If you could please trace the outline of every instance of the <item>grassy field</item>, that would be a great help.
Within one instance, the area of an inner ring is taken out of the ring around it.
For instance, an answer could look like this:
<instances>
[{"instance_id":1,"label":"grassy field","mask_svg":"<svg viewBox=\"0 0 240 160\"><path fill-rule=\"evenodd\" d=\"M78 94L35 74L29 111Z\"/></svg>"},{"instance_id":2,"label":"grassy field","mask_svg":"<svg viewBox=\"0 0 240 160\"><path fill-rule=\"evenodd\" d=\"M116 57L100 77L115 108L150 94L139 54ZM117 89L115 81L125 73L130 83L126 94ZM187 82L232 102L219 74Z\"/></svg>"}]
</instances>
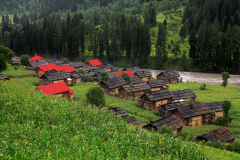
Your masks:
<instances>
[{"instance_id":1,"label":"grassy field","mask_svg":"<svg viewBox=\"0 0 240 160\"><path fill-rule=\"evenodd\" d=\"M35 76L35 72L33 71L26 71L24 67L17 67L17 70L14 69L14 67L8 64L7 68L4 72L3 70L3 74L10 78L16 78L29 77L33 77Z\"/></svg>"},{"instance_id":2,"label":"grassy field","mask_svg":"<svg viewBox=\"0 0 240 160\"><path fill-rule=\"evenodd\" d=\"M171 138L166 135L160 135L154 132L150 132L127 124L121 118L114 116L103 109L101 110L84 104L84 98L82 101L70 101L52 96L45 96L37 90L30 80L35 78L21 78L23 79L14 78L7 82L0 82L0 102L2 105L0 109L0 116L1 120L0 127L0 159L108 159L173 159L239 159L240 157L238 154L226 151L219 150L194 143L188 142L183 142L179 139ZM75 90L74 96L78 97L77 89L79 92L83 85L71 87ZM91 84L86 85L91 86Z\"/></svg>"}]
</instances>

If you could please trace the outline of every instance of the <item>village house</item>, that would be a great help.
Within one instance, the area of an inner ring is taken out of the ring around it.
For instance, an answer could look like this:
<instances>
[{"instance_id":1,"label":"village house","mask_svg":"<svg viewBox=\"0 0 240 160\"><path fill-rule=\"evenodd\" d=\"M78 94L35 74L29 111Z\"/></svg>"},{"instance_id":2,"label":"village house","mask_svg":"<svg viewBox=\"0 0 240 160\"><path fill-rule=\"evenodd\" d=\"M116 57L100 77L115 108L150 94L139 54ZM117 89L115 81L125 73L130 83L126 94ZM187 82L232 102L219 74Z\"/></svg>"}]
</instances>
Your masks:
<instances>
[{"instance_id":1,"label":"village house","mask_svg":"<svg viewBox=\"0 0 240 160\"><path fill-rule=\"evenodd\" d=\"M129 116L122 108L118 107L110 107L112 108L107 109L115 115L119 115L123 118L125 118Z\"/></svg>"},{"instance_id":2,"label":"village house","mask_svg":"<svg viewBox=\"0 0 240 160\"><path fill-rule=\"evenodd\" d=\"M28 60L31 61L35 61L39 60L43 60L45 59L41 57L36 54L34 54L36 55Z\"/></svg>"},{"instance_id":3,"label":"village house","mask_svg":"<svg viewBox=\"0 0 240 160\"><path fill-rule=\"evenodd\" d=\"M150 123L146 125L145 125L142 127L148 130L160 130L163 125L165 125L169 127L172 127L173 133L173 134L177 135L177 133L182 131L182 127L185 125L173 114L170 115L161 119L157 121L150 121Z\"/></svg>"},{"instance_id":4,"label":"village house","mask_svg":"<svg viewBox=\"0 0 240 160\"><path fill-rule=\"evenodd\" d=\"M112 72L113 70L113 66L111 64L107 64L105 65L101 65L100 67L109 72Z\"/></svg>"},{"instance_id":5,"label":"village house","mask_svg":"<svg viewBox=\"0 0 240 160\"><path fill-rule=\"evenodd\" d=\"M107 80L102 81L98 84L104 89L105 93L105 94L113 96L118 96L118 90L122 85L126 85L128 83L121 77L114 77L112 78L111 78Z\"/></svg>"},{"instance_id":6,"label":"village house","mask_svg":"<svg viewBox=\"0 0 240 160\"><path fill-rule=\"evenodd\" d=\"M164 90L160 90L147 93L143 94L140 98L140 100L138 106L140 108L144 108L148 110L158 111L158 107L164 104L170 103L175 100L175 98L173 94L170 90L166 89Z\"/></svg>"},{"instance_id":7,"label":"village house","mask_svg":"<svg viewBox=\"0 0 240 160\"><path fill-rule=\"evenodd\" d=\"M84 67L84 66L88 66L84 63L82 62L73 62L69 64L70 66L76 70L77 70Z\"/></svg>"},{"instance_id":8,"label":"village house","mask_svg":"<svg viewBox=\"0 0 240 160\"><path fill-rule=\"evenodd\" d=\"M0 74L0 82L5 81L10 79L8 78L7 78L1 71Z\"/></svg>"},{"instance_id":9,"label":"village house","mask_svg":"<svg viewBox=\"0 0 240 160\"><path fill-rule=\"evenodd\" d=\"M87 62L85 63L88 65L93 67L102 65L102 63L97 59L93 59L95 60L90 60Z\"/></svg>"},{"instance_id":10,"label":"village house","mask_svg":"<svg viewBox=\"0 0 240 160\"><path fill-rule=\"evenodd\" d=\"M166 84L170 83L171 84L178 83L178 77L180 77L180 74L175 70L167 70L169 71L161 72L161 73L157 75L157 79L158 81L160 80L164 80Z\"/></svg>"},{"instance_id":11,"label":"village house","mask_svg":"<svg viewBox=\"0 0 240 160\"><path fill-rule=\"evenodd\" d=\"M68 65L63 63L62 62L57 60L58 59L46 59L47 63L50 64L57 64L55 65L59 66Z\"/></svg>"},{"instance_id":12,"label":"village house","mask_svg":"<svg viewBox=\"0 0 240 160\"><path fill-rule=\"evenodd\" d=\"M186 90L172 91L173 95L174 93L175 100L182 100L186 101L190 99L190 98L193 99L194 103L195 102L195 98L197 97L195 93L194 94L193 90L189 89L184 89Z\"/></svg>"},{"instance_id":13,"label":"village house","mask_svg":"<svg viewBox=\"0 0 240 160\"><path fill-rule=\"evenodd\" d=\"M75 74L70 75L71 80L72 78L72 82L73 84L77 83L81 83L82 82L83 74L79 73Z\"/></svg>"},{"instance_id":14,"label":"village house","mask_svg":"<svg viewBox=\"0 0 240 160\"><path fill-rule=\"evenodd\" d=\"M100 72L95 73L95 71L93 75L92 74L93 81L94 83L99 84L101 81L101 77ZM117 77L117 76L116 72L107 72L110 78Z\"/></svg>"},{"instance_id":15,"label":"village house","mask_svg":"<svg viewBox=\"0 0 240 160\"><path fill-rule=\"evenodd\" d=\"M142 71L142 69L141 69L137 66L135 67L128 67L123 69L122 71L130 70L134 75L137 71Z\"/></svg>"},{"instance_id":16,"label":"village house","mask_svg":"<svg viewBox=\"0 0 240 160\"><path fill-rule=\"evenodd\" d=\"M186 102L178 102L176 103L171 103L162 105L158 107L158 116L163 117L169 116L170 115L174 113L178 107L180 107L188 105Z\"/></svg>"},{"instance_id":17,"label":"village house","mask_svg":"<svg viewBox=\"0 0 240 160\"><path fill-rule=\"evenodd\" d=\"M43 59L41 60L30 61L26 64L25 69L28 71L35 71L36 73L36 74L40 71L39 66L49 65L48 64L46 61L46 60Z\"/></svg>"},{"instance_id":18,"label":"village house","mask_svg":"<svg viewBox=\"0 0 240 160\"><path fill-rule=\"evenodd\" d=\"M220 143L228 143L226 144L230 143L234 142L234 141L236 137L227 127L224 127L217 129L207 133L201 135L196 137L196 139L199 141L203 141L201 140L216 142L216 141L220 141Z\"/></svg>"},{"instance_id":19,"label":"village house","mask_svg":"<svg viewBox=\"0 0 240 160\"><path fill-rule=\"evenodd\" d=\"M117 71L116 73L118 76L118 78L121 74L126 73L131 77L132 76L134 76L132 72L130 70L127 70L123 71Z\"/></svg>"},{"instance_id":20,"label":"village house","mask_svg":"<svg viewBox=\"0 0 240 160\"><path fill-rule=\"evenodd\" d=\"M73 94L74 92L64 83L66 82L61 82L57 83L51 84L48 85L36 87L46 95L52 95L50 94L57 96L57 97L68 98L73 98Z\"/></svg>"},{"instance_id":21,"label":"village house","mask_svg":"<svg viewBox=\"0 0 240 160\"><path fill-rule=\"evenodd\" d=\"M151 81L152 81L153 77L152 79L152 75L150 71L138 71L133 74L136 76L138 76L141 81L146 81L144 82Z\"/></svg>"},{"instance_id":22,"label":"village house","mask_svg":"<svg viewBox=\"0 0 240 160\"><path fill-rule=\"evenodd\" d=\"M21 67L21 62L19 61L12 61L11 64L13 66Z\"/></svg>"},{"instance_id":23,"label":"village house","mask_svg":"<svg viewBox=\"0 0 240 160\"><path fill-rule=\"evenodd\" d=\"M168 87L165 82L166 81L161 80L159 81L149 81L146 83L150 86L151 90L152 91L163 90L168 88Z\"/></svg>"},{"instance_id":24,"label":"village house","mask_svg":"<svg viewBox=\"0 0 240 160\"><path fill-rule=\"evenodd\" d=\"M69 85L71 84L71 79L69 74L65 71L61 71L59 72L48 72L43 75L39 78L41 79L40 83L40 86L49 85L47 84L52 84L60 82L64 82Z\"/></svg>"},{"instance_id":25,"label":"village house","mask_svg":"<svg viewBox=\"0 0 240 160\"><path fill-rule=\"evenodd\" d=\"M188 105L184 105L180 107L177 107L175 112L174 113L181 121L182 119L182 123L188 126L199 126L207 124L209 124L211 120L211 111L206 104L202 103L200 104Z\"/></svg>"},{"instance_id":26,"label":"village house","mask_svg":"<svg viewBox=\"0 0 240 160\"><path fill-rule=\"evenodd\" d=\"M150 91L150 87L149 86L146 82L141 82L143 83L132 84L124 85L119 88L119 93L118 97L123 99L132 100L138 100L140 99L140 95L141 97L145 92L149 92Z\"/></svg>"},{"instance_id":27,"label":"village house","mask_svg":"<svg viewBox=\"0 0 240 160\"><path fill-rule=\"evenodd\" d=\"M212 102L210 103L205 103L212 112L215 112L215 116L212 115L212 120L217 118L223 116L224 113L222 107L221 106L222 102Z\"/></svg>"},{"instance_id":28,"label":"village house","mask_svg":"<svg viewBox=\"0 0 240 160\"><path fill-rule=\"evenodd\" d=\"M135 84L142 83L142 81L136 76L130 76L131 82L131 84Z\"/></svg>"},{"instance_id":29,"label":"village house","mask_svg":"<svg viewBox=\"0 0 240 160\"><path fill-rule=\"evenodd\" d=\"M142 122L140 122L133 116L126 118L127 124L130 124L136 126L144 126L140 123Z\"/></svg>"},{"instance_id":30,"label":"village house","mask_svg":"<svg viewBox=\"0 0 240 160\"><path fill-rule=\"evenodd\" d=\"M61 71L65 71L69 74L75 72L75 70L69 65L60 66L60 67L53 63L54 64L43 65L45 66L40 66L36 69L37 73L36 75L39 77L40 77L46 72L54 69L59 72Z\"/></svg>"}]
</instances>

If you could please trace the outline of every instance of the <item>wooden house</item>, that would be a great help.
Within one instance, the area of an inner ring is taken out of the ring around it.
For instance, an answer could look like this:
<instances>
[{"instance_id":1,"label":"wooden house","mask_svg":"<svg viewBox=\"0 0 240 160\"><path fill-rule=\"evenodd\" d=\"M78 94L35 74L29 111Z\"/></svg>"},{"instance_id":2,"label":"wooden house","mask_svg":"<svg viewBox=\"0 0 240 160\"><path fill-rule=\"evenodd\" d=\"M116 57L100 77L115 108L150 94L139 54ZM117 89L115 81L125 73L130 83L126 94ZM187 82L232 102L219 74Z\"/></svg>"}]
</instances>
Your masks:
<instances>
[{"instance_id":1,"label":"wooden house","mask_svg":"<svg viewBox=\"0 0 240 160\"><path fill-rule=\"evenodd\" d=\"M168 87L165 82L166 81L161 80L159 81L149 81L146 83L150 86L151 90L152 91L163 90L168 88Z\"/></svg>"},{"instance_id":2,"label":"wooden house","mask_svg":"<svg viewBox=\"0 0 240 160\"><path fill-rule=\"evenodd\" d=\"M28 60L31 61L35 61L39 60L43 60L45 59L41 57L36 54L34 54L36 55Z\"/></svg>"},{"instance_id":3,"label":"wooden house","mask_svg":"<svg viewBox=\"0 0 240 160\"><path fill-rule=\"evenodd\" d=\"M46 61L47 60L41 59L43 60L30 61L26 64L25 69L29 71L35 71L36 73L40 71L39 66L49 65L48 64Z\"/></svg>"},{"instance_id":4,"label":"wooden house","mask_svg":"<svg viewBox=\"0 0 240 160\"><path fill-rule=\"evenodd\" d=\"M7 78L1 71L0 74L0 82L5 81L10 79L8 78Z\"/></svg>"},{"instance_id":5,"label":"wooden house","mask_svg":"<svg viewBox=\"0 0 240 160\"><path fill-rule=\"evenodd\" d=\"M178 77L180 77L180 74L175 70L167 70L169 71L161 72L161 73L157 75L157 79L158 81L160 80L164 80L166 84L167 82L167 84L169 83L171 84L178 83Z\"/></svg>"},{"instance_id":6,"label":"wooden house","mask_svg":"<svg viewBox=\"0 0 240 160\"><path fill-rule=\"evenodd\" d=\"M51 84L48 85L36 87L40 90L46 95L56 95L57 97L68 98L73 98L73 94L74 92L67 86L65 82L61 82L57 83Z\"/></svg>"},{"instance_id":7,"label":"wooden house","mask_svg":"<svg viewBox=\"0 0 240 160\"><path fill-rule=\"evenodd\" d=\"M47 84L52 84L60 82L64 82L69 85L71 84L71 81L70 76L67 72L66 74L66 71L62 71L60 72L46 73L40 77L41 81L40 82L40 86L49 85Z\"/></svg>"},{"instance_id":8,"label":"wooden house","mask_svg":"<svg viewBox=\"0 0 240 160\"><path fill-rule=\"evenodd\" d=\"M72 78L72 82L73 84L76 83L81 83L82 82L83 74L79 73L75 74L70 75L71 80Z\"/></svg>"},{"instance_id":9,"label":"wooden house","mask_svg":"<svg viewBox=\"0 0 240 160\"><path fill-rule=\"evenodd\" d=\"M118 78L121 74L126 73L131 77L132 76L134 76L132 72L130 70L127 70L123 71L118 71L116 72L118 76Z\"/></svg>"},{"instance_id":10,"label":"wooden house","mask_svg":"<svg viewBox=\"0 0 240 160\"><path fill-rule=\"evenodd\" d=\"M215 119L219 117L223 116L224 113L222 107L221 106L222 102L213 102L209 103L205 103L212 112L215 112L215 116L212 116L212 119Z\"/></svg>"},{"instance_id":11,"label":"wooden house","mask_svg":"<svg viewBox=\"0 0 240 160\"><path fill-rule=\"evenodd\" d=\"M134 74L138 71L142 71L142 69L141 69L137 66L135 67L131 67L123 68L122 72L123 71L129 70Z\"/></svg>"},{"instance_id":12,"label":"wooden house","mask_svg":"<svg viewBox=\"0 0 240 160\"><path fill-rule=\"evenodd\" d=\"M129 116L122 108L118 107L110 107L112 108L107 109L115 115L119 115L123 118L125 118Z\"/></svg>"},{"instance_id":13,"label":"wooden house","mask_svg":"<svg viewBox=\"0 0 240 160\"><path fill-rule=\"evenodd\" d=\"M102 63L97 59L93 59L95 60L90 60L87 62L85 63L88 65L93 67L102 65Z\"/></svg>"},{"instance_id":14,"label":"wooden house","mask_svg":"<svg viewBox=\"0 0 240 160\"><path fill-rule=\"evenodd\" d=\"M113 70L113 66L111 64L107 64L105 65L101 65L100 67L109 72L112 72Z\"/></svg>"},{"instance_id":15,"label":"wooden house","mask_svg":"<svg viewBox=\"0 0 240 160\"><path fill-rule=\"evenodd\" d=\"M177 108L175 112L174 113L181 121L182 119L183 124L187 125L188 126L200 126L205 124L209 124L211 120L211 111L206 104L202 103L201 104L187 105L182 106Z\"/></svg>"},{"instance_id":16,"label":"wooden house","mask_svg":"<svg viewBox=\"0 0 240 160\"><path fill-rule=\"evenodd\" d=\"M70 65L58 66L57 65L53 63L54 64L43 65L45 66L41 66L37 67L40 69L37 69L37 71L40 70L38 73L39 78L40 77L46 72L54 69L59 72L64 71L65 71L69 74L75 72L75 68L74 70ZM43 72L40 72L41 71Z\"/></svg>"},{"instance_id":17,"label":"wooden house","mask_svg":"<svg viewBox=\"0 0 240 160\"><path fill-rule=\"evenodd\" d=\"M77 70L84 67L85 65L86 67L86 64L82 62L73 62L69 64L70 66L76 70Z\"/></svg>"},{"instance_id":18,"label":"wooden house","mask_svg":"<svg viewBox=\"0 0 240 160\"><path fill-rule=\"evenodd\" d=\"M144 126L140 123L142 122L140 122L133 116L126 118L127 124L130 124L136 126Z\"/></svg>"},{"instance_id":19,"label":"wooden house","mask_svg":"<svg viewBox=\"0 0 240 160\"><path fill-rule=\"evenodd\" d=\"M169 126L172 127L173 132L176 136L177 134L177 133L182 131L182 127L185 125L173 114L170 115L161 119L157 121L153 121L148 124L143 126L143 128L150 130L160 130L163 125L167 125L169 128Z\"/></svg>"},{"instance_id":20,"label":"wooden house","mask_svg":"<svg viewBox=\"0 0 240 160\"><path fill-rule=\"evenodd\" d=\"M165 90L151 91L153 92L146 93L141 96L140 99L138 106L140 108L144 108L148 110L158 111L158 107L164 104L170 103L175 100L175 98L173 94L170 90L166 89Z\"/></svg>"},{"instance_id":21,"label":"wooden house","mask_svg":"<svg viewBox=\"0 0 240 160\"><path fill-rule=\"evenodd\" d=\"M186 90L172 91L173 95L174 93L175 99L176 100L182 100L186 101L191 98L192 99L193 99L195 103L195 98L197 97L195 93L194 94L193 90L189 89L184 89Z\"/></svg>"},{"instance_id":22,"label":"wooden house","mask_svg":"<svg viewBox=\"0 0 240 160\"><path fill-rule=\"evenodd\" d=\"M118 94L118 89L122 86L127 84L127 82L121 77L114 77L112 78L111 78L107 80L105 80L99 83L100 86L104 89L105 93L105 94L115 96L119 95Z\"/></svg>"},{"instance_id":23,"label":"wooden house","mask_svg":"<svg viewBox=\"0 0 240 160\"><path fill-rule=\"evenodd\" d=\"M21 67L21 62L19 61L12 61L11 64L13 66Z\"/></svg>"},{"instance_id":24,"label":"wooden house","mask_svg":"<svg viewBox=\"0 0 240 160\"><path fill-rule=\"evenodd\" d=\"M134 100L138 100L140 99L140 95L141 97L145 92L149 92L150 91L150 87L149 86L146 82L141 82L143 83L132 84L124 85L119 88L119 93L118 97L123 99Z\"/></svg>"},{"instance_id":25,"label":"wooden house","mask_svg":"<svg viewBox=\"0 0 240 160\"><path fill-rule=\"evenodd\" d=\"M216 141L220 141L220 143L230 143L234 142L234 141L236 137L227 127L224 127L217 129L207 133L201 135L196 137L196 139L199 141L203 141L201 140L216 142Z\"/></svg>"},{"instance_id":26,"label":"wooden house","mask_svg":"<svg viewBox=\"0 0 240 160\"><path fill-rule=\"evenodd\" d=\"M149 81L153 81L151 80L153 79L152 76L151 72L146 70L147 71L138 71L133 74L136 76L138 76L141 81L145 81L145 82Z\"/></svg>"},{"instance_id":27,"label":"wooden house","mask_svg":"<svg viewBox=\"0 0 240 160\"><path fill-rule=\"evenodd\" d=\"M61 66L68 65L63 63L64 62L59 61L56 59L46 59L47 63L50 64L56 64L57 66Z\"/></svg>"},{"instance_id":28,"label":"wooden house","mask_svg":"<svg viewBox=\"0 0 240 160\"><path fill-rule=\"evenodd\" d=\"M180 107L188 105L186 102L178 102L176 103L171 103L162 105L158 107L158 116L163 117L169 116L170 115L174 113L178 107Z\"/></svg>"},{"instance_id":29,"label":"wooden house","mask_svg":"<svg viewBox=\"0 0 240 160\"><path fill-rule=\"evenodd\" d=\"M131 82L131 84L135 84L142 83L142 81L136 76L130 76Z\"/></svg>"},{"instance_id":30,"label":"wooden house","mask_svg":"<svg viewBox=\"0 0 240 160\"><path fill-rule=\"evenodd\" d=\"M90 72L94 74L90 75L92 76L93 80L94 83L99 84L101 81L101 76L99 72L95 73L97 72ZM116 72L107 72L110 78L117 77L117 76Z\"/></svg>"}]
</instances>

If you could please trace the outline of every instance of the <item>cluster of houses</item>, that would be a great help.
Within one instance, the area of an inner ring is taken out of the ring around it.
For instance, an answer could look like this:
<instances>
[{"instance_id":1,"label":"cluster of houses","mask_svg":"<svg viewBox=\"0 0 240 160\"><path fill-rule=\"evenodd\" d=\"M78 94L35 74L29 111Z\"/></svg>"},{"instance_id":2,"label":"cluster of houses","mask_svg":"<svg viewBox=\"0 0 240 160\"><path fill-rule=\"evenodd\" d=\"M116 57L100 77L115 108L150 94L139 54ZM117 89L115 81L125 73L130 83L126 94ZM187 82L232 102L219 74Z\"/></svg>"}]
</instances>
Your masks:
<instances>
[{"instance_id":1,"label":"cluster of houses","mask_svg":"<svg viewBox=\"0 0 240 160\"><path fill-rule=\"evenodd\" d=\"M82 77L85 76L77 71L82 67L86 72L89 75L93 78L93 82L99 85L103 88L106 95L109 95L127 100L139 100L138 107L151 111L157 111L159 116L164 118L157 121L150 120L149 124L143 126L135 117L128 117L127 113L119 107L110 108L109 110L115 114L125 118L128 124L138 125L149 130L159 130L163 124L172 127L174 135L181 131L183 126L198 126L208 124L214 119L223 115L223 110L221 106L222 102L218 102L195 104L196 95L191 89L176 91L169 91L167 84L169 83L173 84L178 82L180 76L178 72L174 70L168 70L157 75L157 81L153 81L152 75L150 71L140 69L139 67L133 67L125 68L121 71L114 72L111 64L103 65L98 59L91 60L86 63L81 62L77 62L66 64L56 60L46 60L35 54L35 57L30 58L25 68L28 70L35 71L40 80L40 86L37 88L47 95L50 94L65 98L73 98L73 92L69 87L70 84L75 83L83 83ZM233 142L236 137L225 127L196 137L199 140L214 141L219 140L222 142ZM131 82L129 85L120 75L123 73L127 73L131 77ZM102 81L101 80L100 72L105 71L109 74L110 79ZM185 102L189 99L193 99L194 104L190 105ZM0 81L8 78L1 73L0 73ZM227 136L229 138L222 138Z\"/></svg>"}]
</instances>

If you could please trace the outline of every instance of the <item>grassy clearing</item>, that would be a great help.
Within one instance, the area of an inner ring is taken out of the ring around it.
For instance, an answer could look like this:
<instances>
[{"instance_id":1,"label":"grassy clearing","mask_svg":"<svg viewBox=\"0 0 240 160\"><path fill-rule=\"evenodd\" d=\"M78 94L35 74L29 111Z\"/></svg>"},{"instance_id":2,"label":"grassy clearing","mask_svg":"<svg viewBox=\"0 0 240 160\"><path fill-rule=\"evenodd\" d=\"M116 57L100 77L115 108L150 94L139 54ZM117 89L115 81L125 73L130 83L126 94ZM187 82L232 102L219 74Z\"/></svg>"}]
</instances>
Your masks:
<instances>
[{"instance_id":1,"label":"grassy clearing","mask_svg":"<svg viewBox=\"0 0 240 160\"><path fill-rule=\"evenodd\" d=\"M13 66L9 65L8 65L6 70L2 72L4 73L3 74L10 78L16 78L29 77L33 77L35 76L35 72L33 71L26 71L25 68L21 67L16 67L19 69L15 70Z\"/></svg>"},{"instance_id":2,"label":"grassy clearing","mask_svg":"<svg viewBox=\"0 0 240 160\"><path fill-rule=\"evenodd\" d=\"M166 135L161 135L143 130L138 127L134 127L126 124L121 118L114 116L106 111L90 107L79 101L70 101L52 96L45 96L34 87L31 82L27 81L25 77L21 79L12 79L8 82L0 82L0 101L1 105L0 112L1 123L0 124L0 159L108 159L186 159L234 159L239 158L239 154L223 151L219 152L218 150L211 148L207 150L213 153L207 153L205 147L194 143L187 142L183 143L178 139L170 138ZM77 86L80 88L83 86Z\"/></svg>"}]
</instances>

